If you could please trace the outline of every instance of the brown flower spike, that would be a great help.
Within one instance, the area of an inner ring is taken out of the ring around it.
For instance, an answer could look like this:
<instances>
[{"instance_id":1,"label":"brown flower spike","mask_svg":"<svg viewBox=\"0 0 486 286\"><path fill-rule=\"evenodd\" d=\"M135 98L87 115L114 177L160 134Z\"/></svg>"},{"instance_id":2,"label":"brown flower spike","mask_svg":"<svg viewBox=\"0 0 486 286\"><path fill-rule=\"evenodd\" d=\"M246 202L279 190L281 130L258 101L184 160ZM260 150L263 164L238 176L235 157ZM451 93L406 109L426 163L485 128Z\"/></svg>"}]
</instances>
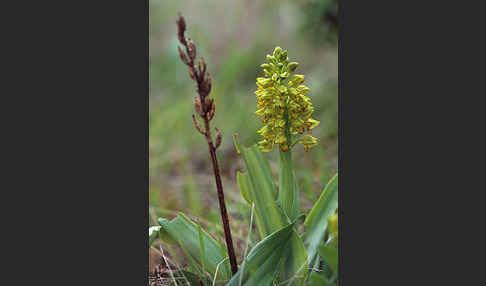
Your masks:
<instances>
[{"instance_id":1,"label":"brown flower spike","mask_svg":"<svg viewBox=\"0 0 486 286\"><path fill-rule=\"evenodd\" d=\"M182 62L188 67L189 76L196 82L196 90L199 96L194 98L194 106L196 114L203 120L204 128L201 125L194 114L191 116L196 129L206 138L211 158L217 188L219 203L225 236L231 268L233 274L237 273L237 264L232 239L228 216L224 199L224 195L219 168L215 150L221 145L222 137L221 133L216 127L216 138L214 144L210 129L210 121L214 118L215 112L215 104L213 99L209 97L212 85L210 73L207 70L206 62L202 57L197 61L197 70L195 66L195 61L197 54L197 50L194 42L190 39L186 40L185 36L186 24L184 18L179 14L177 19L178 35L179 42L185 47L185 53L181 47L177 47Z\"/></svg>"}]
</instances>

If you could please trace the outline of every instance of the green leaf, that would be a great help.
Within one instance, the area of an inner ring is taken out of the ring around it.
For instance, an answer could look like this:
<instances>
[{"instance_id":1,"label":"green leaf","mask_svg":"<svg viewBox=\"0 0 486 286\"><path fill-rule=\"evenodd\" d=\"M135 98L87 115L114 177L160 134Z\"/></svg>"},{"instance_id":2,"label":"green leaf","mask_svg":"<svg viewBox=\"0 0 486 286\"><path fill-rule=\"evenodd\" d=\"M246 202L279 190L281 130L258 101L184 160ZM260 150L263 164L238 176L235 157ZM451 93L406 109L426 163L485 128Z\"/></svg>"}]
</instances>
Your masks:
<instances>
[{"instance_id":1,"label":"green leaf","mask_svg":"<svg viewBox=\"0 0 486 286\"><path fill-rule=\"evenodd\" d=\"M243 274L242 278L242 285L251 286L259 286L261 285L268 286L270 281L273 281L285 251L293 232L293 224L289 224L289 225L273 233L255 245L246 258L238 271L232 278L226 286L235 286L239 285L240 276Z\"/></svg>"},{"instance_id":2,"label":"green leaf","mask_svg":"<svg viewBox=\"0 0 486 286\"><path fill-rule=\"evenodd\" d=\"M328 217L334 213L338 206L338 174L336 174L328 183L314 206L307 217L304 223L306 227L306 231L303 238L304 242L307 247L307 251L309 264L311 265L317 254L317 249L324 237L328 224Z\"/></svg>"},{"instance_id":3,"label":"green leaf","mask_svg":"<svg viewBox=\"0 0 486 286\"><path fill-rule=\"evenodd\" d=\"M302 239L293 228L292 234L288 243L284 251L283 258L280 271L279 281L286 285L302 285L305 280L308 273L308 261L306 250Z\"/></svg>"},{"instance_id":4,"label":"green leaf","mask_svg":"<svg viewBox=\"0 0 486 286\"><path fill-rule=\"evenodd\" d=\"M257 192L253 186L248 173L243 173L237 172L237 182L242 196L250 206L253 201L255 204L255 220L261 240L274 231L286 225L285 219L281 210L272 196L270 196L268 192Z\"/></svg>"},{"instance_id":5,"label":"green leaf","mask_svg":"<svg viewBox=\"0 0 486 286\"><path fill-rule=\"evenodd\" d=\"M245 200L250 206L253 200L254 202L254 192L252 192L252 187L253 187L249 177L248 173L243 174L238 171L237 172L237 184L240 190L240 193L244 200Z\"/></svg>"},{"instance_id":6,"label":"green leaf","mask_svg":"<svg viewBox=\"0 0 486 286\"><path fill-rule=\"evenodd\" d=\"M280 160L279 173L279 201L285 213L289 218L292 221L299 215L300 209L299 192L295 178L292 162L292 156L291 149L285 152L279 149Z\"/></svg>"},{"instance_id":7,"label":"green leaf","mask_svg":"<svg viewBox=\"0 0 486 286\"><path fill-rule=\"evenodd\" d=\"M201 235L200 234L198 226L182 213L179 213L178 217L173 219L172 221L168 221L167 219L159 218L159 223L162 227L160 232L162 239L168 243L172 243L174 242L190 256L190 258L205 266L205 270L212 275L214 275L217 265L225 258L220 251L220 246L217 241L201 228ZM230 278L228 275L229 265L228 260L219 267L218 277L224 280L228 280ZM200 237L202 236L204 251L201 246ZM204 252L204 256L200 254Z\"/></svg>"},{"instance_id":8,"label":"green leaf","mask_svg":"<svg viewBox=\"0 0 486 286\"><path fill-rule=\"evenodd\" d=\"M318 250L319 254L326 263L326 264L330 266L331 270L335 273L338 273L338 248L322 244L321 245Z\"/></svg>"},{"instance_id":9,"label":"green leaf","mask_svg":"<svg viewBox=\"0 0 486 286\"><path fill-rule=\"evenodd\" d=\"M310 275L309 280L309 286L334 286L334 285L331 281L327 280L324 276L316 272L312 272Z\"/></svg>"},{"instance_id":10,"label":"green leaf","mask_svg":"<svg viewBox=\"0 0 486 286\"><path fill-rule=\"evenodd\" d=\"M271 190L271 192L275 200L277 195L276 187L274 183L272 178L270 166L268 162L264 157L260 149L257 145L254 145L246 149L245 147L241 148L243 158L250 174L253 184L259 189Z\"/></svg>"},{"instance_id":11,"label":"green leaf","mask_svg":"<svg viewBox=\"0 0 486 286\"><path fill-rule=\"evenodd\" d=\"M239 149L245 162L248 172L244 174L237 172L237 182L243 198L251 205L253 201L255 204L255 214L256 222L260 236L262 239L274 232L290 223L290 222L277 202L276 187L272 179L269 165L257 145L247 148L239 146Z\"/></svg>"},{"instance_id":12,"label":"green leaf","mask_svg":"<svg viewBox=\"0 0 486 286\"><path fill-rule=\"evenodd\" d=\"M205 249L204 238L202 228L199 221L198 222L198 235L200 247L200 254L201 256L199 261L201 262L202 269L202 273L205 273L205 259L206 261L205 254Z\"/></svg>"}]
</instances>

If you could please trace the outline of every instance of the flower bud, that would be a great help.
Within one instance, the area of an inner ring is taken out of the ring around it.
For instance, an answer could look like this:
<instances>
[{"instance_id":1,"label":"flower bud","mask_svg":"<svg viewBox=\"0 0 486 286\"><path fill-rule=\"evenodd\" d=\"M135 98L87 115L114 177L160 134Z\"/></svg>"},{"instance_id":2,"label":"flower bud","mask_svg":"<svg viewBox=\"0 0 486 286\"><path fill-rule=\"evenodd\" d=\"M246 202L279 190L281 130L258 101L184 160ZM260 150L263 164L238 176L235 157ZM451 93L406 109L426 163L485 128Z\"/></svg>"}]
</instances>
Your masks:
<instances>
[{"instance_id":1,"label":"flower bud","mask_svg":"<svg viewBox=\"0 0 486 286\"><path fill-rule=\"evenodd\" d=\"M292 76L292 77L288 83L288 86L295 87L297 86L303 82L304 82L304 76L302 75L296 75Z\"/></svg>"},{"instance_id":2,"label":"flower bud","mask_svg":"<svg viewBox=\"0 0 486 286\"><path fill-rule=\"evenodd\" d=\"M299 64L296 62L292 62L288 64L288 68L289 72L294 72L297 68Z\"/></svg>"},{"instance_id":3,"label":"flower bud","mask_svg":"<svg viewBox=\"0 0 486 286\"><path fill-rule=\"evenodd\" d=\"M270 86L271 86L272 82L272 79L262 78L257 78L257 85L262 86L260 87L266 88Z\"/></svg>"}]
</instances>

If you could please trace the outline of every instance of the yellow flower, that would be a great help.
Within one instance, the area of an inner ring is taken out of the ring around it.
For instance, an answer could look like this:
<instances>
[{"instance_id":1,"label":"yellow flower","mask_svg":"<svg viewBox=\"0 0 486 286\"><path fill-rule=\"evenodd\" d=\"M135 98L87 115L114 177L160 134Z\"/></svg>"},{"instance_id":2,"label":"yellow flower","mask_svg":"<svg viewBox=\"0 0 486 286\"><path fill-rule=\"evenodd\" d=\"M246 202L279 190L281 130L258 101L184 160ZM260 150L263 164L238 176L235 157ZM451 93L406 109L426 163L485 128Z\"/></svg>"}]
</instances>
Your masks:
<instances>
[{"instance_id":1,"label":"yellow flower","mask_svg":"<svg viewBox=\"0 0 486 286\"><path fill-rule=\"evenodd\" d=\"M319 121L312 119L311 116L314 110L311 101L306 95L310 92L309 88L302 84L305 76L296 74L290 77L293 72L297 69L299 63L295 62L289 63L286 50L276 47L272 55L267 55L268 63L261 64L265 77L258 77L256 83L258 87L255 93L257 100L257 105L259 109L255 112L261 119L265 125L257 132L265 138L259 142L260 148L266 152L271 151L275 145L279 145L282 151L286 151L293 146L298 143L303 145L306 152L311 147L318 144L317 138L308 135L300 136L307 132L311 133L311 130L319 124Z\"/></svg>"}]
</instances>

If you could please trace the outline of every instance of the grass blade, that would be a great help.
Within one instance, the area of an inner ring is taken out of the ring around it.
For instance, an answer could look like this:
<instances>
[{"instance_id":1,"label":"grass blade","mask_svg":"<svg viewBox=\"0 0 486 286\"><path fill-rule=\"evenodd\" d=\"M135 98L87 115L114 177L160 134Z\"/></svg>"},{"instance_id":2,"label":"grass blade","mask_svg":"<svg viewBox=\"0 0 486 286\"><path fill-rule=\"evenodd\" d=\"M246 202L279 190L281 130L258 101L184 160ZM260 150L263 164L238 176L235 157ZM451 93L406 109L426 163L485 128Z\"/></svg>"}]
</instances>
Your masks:
<instances>
[{"instance_id":1,"label":"grass blade","mask_svg":"<svg viewBox=\"0 0 486 286\"><path fill-rule=\"evenodd\" d=\"M328 224L328 217L334 213L338 206L338 174L336 174L328 183L314 206L307 217L304 223L306 227L306 231L303 238L304 242L307 247L307 251L309 264L311 265L317 254L317 249L324 237Z\"/></svg>"}]
</instances>

